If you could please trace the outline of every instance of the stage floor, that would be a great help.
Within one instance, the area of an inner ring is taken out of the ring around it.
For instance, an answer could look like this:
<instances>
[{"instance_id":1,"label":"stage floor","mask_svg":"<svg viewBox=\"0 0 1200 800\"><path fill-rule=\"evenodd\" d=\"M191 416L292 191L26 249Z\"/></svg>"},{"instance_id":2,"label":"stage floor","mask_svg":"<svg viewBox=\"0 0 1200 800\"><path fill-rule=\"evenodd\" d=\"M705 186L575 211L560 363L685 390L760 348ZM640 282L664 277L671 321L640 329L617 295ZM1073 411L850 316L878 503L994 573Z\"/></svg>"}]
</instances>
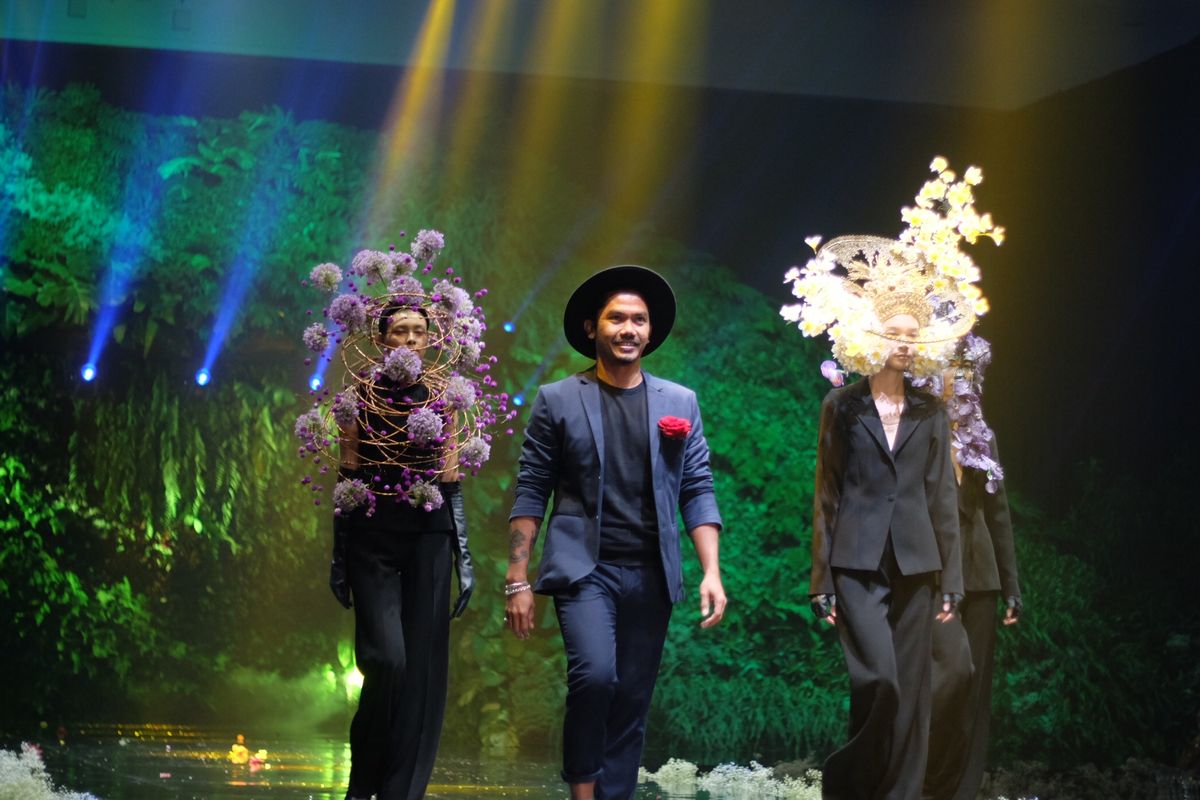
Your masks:
<instances>
[{"instance_id":1,"label":"stage floor","mask_svg":"<svg viewBox=\"0 0 1200 800\"><path fill-rule=\"evenodd\" d=\"M261 764L233 764L228 756L236 731L157 725L72 727L61 743L51 740L41 744L45 764L57 787L90 793L103 800L138 800L149 798L232 800L243 798L269 798L307 800L342 800L349 763L349 748L342 740L256 736L253 730L246 730L246 744L251 754L262 748L267 751ZM568 793L558 777L558 765L547 763L467 760L443 756L437 762L427 798L566 798ZM670 795L652 786L641 786L636 798L693 798L697 795Z\"/></svg>"},{"instance_id":2,"label":"stage floor","mask_svg":"<svg viewBox=\"0 0 1200 800\"><path fill-rule=\"evenodd\" d=\"M39 744L44 762L55 785L62 789L89 793L101 800L239 800L247 798L276 798L280 800L342 800L349 766L349 748L342 739L272 736L245 729L248 752L267 751L260 763L236 764L228 758L237 730L144 724L140 725L71 726L58 742L51 729ZM546 762L464 759L444 753L439 757L427 795L428 799L517 798L556 800L568 798L566 787L558 780L558 764ZM1200 797L1200 783L1194 775L1163 766L1128 795L1149 800L1185 800ZM1045 781L1030 775L1016 791L1008 790L1009 798L1051 797L1055 800L1095 800L1095 792L1076 787L1057 798ZM639 785L635 800L709 800L708 791L666 791L655 784ZM741 800L762 800L739 785L732 793ZM19 744L6 739L2 744L10 750ZM1074 783L1068 774L1059 788Z\"/></svg>"}]
</instances>

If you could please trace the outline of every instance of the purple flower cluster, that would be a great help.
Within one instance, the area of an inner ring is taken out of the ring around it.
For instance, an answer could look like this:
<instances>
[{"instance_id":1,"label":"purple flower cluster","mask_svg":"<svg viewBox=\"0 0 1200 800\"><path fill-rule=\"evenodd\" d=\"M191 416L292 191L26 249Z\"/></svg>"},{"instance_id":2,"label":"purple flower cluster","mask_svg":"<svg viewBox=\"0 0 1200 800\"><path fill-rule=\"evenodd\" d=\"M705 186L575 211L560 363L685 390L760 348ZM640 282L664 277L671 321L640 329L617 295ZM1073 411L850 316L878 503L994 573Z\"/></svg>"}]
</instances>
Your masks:
<instances>
[{"instance_id":1,"label":"purple flower cluster","mask_svg":"<svg viewBox=\"0 0 1200 800\"><path fill-rule=\"evenodd\" d=\"M444 398L447 404L455 410L464 411L474 406L477 398L477 387L475 382L465 377L458 375L453 375L448 382L444 394Z\"/></svg>"},{"instance_id":2,"label":"purple flower cluster","mask_svg":"<svg viewBox=\"0 0 1200 800\"><path fill-rule=\"evenodd\" d=\"M952 427L952 445L958 453L958 461L963 467L981 470L988 475L988 491L995 492L995 482L1003 479L1003 471L1000 465L993 457L991 448L992 432L983 417L979 394L973 382L962 379L955 379L953 389L953 395L947 402L947 411Z\"/></svg>"},{"instance_id":3,"label":"purple flower cluster","mask_svg":"<svg viewBox=\"0 0 1200 800\"><path fill-rule=\"evenodd\" d=\"M409 503L414 507L423 508L427 513L440 508L443 504L443 496L435 483L424 481L416 481L406 492Z\"/></svg>"},{"instance_id":4,"label":"purple flower cluster","mask_svg":"<svg viewBox=\"0 0 1200 800\"><path fill-rule=\"evenodd\" d=\"M351 426L357 421L359 412L359 404L353 389L347 389L346 391L336 394L332 403L332 415L336 423L343 428L347 428Z\"/></svg>"},{"instance_id":5,"label":"purple flower cluster","mask_svg":"<svg viewBox=\"0 0 1200 800\"><path fill-rule=\"evenodd\" d=\"M969 333L956 346L956 359L970 370L968 378L964 373L956 376L952 388L952 396L947 402L947 412L952 428L952 445L958 453L958 461L962 466L984 471L988 478L984 488L994 494L1004 475L1002 467L994 457L991 444L994 434L984 420L981 402L984 369L991 363L991 348L987 340ZM941 390L941 377L935 376L934 382Z\"/></svg>"},{"instance_id":6,"label":"purple flower cluster","mask_svg":"<svg viewBox=\"0 0 1200 800\"><path fill-rule=\"evenodd\" d=\"M391 281L388 286L388 293L402 295L418 300L424 296L425 289L421 281L417 278L407 274L398 276Z\"/></svg>"},{"instance_id":7,"label":"purple flower cluster","mask_svg":"<svg viewBox=\"0 0 1200 800\"><path fill-rule=\"evenodd\" d=\"M351 273L368 279L368 281L389 281L395 274L396 266L390 254L379 251L365 249L358 252L353 258L350 269Z\"/></svg>"},{"instance_id":8,"label":"purple flower cluster","mask_svg":"<svg viewBox=\"0 0 1200 800\"><path fill-rule=\"evenodd\" d=\"M482 357L483 343L479 341L467 341L462 345L459 355L458 364L465 367L472 368L480 364Z\"/></svg>"},{"instance_id":9,"label":"purple flower cluster","mask_svg":"<svg viewBox=\"0 0 1200 800\"><path fill-rule=\"evenodd\" d=\"M387 254L394 268L394 274L399 276L412 275L415 271L418 265L416 259L411 255L407 253L394 251Z\"/></svg>"},{"instance_id":10,"label":"purple flower cluster","mask_svg":"<svg viewBox=\"0 0 1200 800\"><path fill-rule=\"evenodd\" d=\"M322 353L327 348L329 341L329 331L322 323L313 323L306 328L303 334L303 341L305 346L311 351L317 353Z\"/></svg>"},{"instance_id":11,"label":"purple flower cluster","mask_svg":"<svg viewBox=\"0 0 1200 800\"><path fill-rule=\"evenodd\" d=\"M968 333L959 343L956 348L958 358L972 365L975 374L978 382L982 384L982 373L991 362L992 358L990 343L981 337Z\"/></svg>"},{"instance_id":12,"label":"purple flower cluster","mask_svg":"<svg viewBox=\"0 0 1200 800\"><path fill-rule=\"evenodd\" d=\"M441 416L429 407L423 407L415 410L409 415L407 424L408 438L418 444L427 445L434 443L442 434L444 429L444 422Z\"/></svg>"},{"instance_id":13,"label":"purple flower cluster","mask_svg":"<svg viewBox=\"0 0 1200 800\"><path fill-rule=\"evenodd\" d=\"M374 496L363 481L356 479L339 481L333 488L333 502L336 513L345 514L365 504L369 504L368 517L374 512Z\"/></svg>"},{"instance_id":14,"label":"purple flower cluster","mask_svg":"<svg viewBox=\"0 0 1200 800\"><path fill-rule=\"evenodd\" d=\"M420 356L411 350L403 347L398 347L389 351L384 358L381 372L391 380L402 386L407 386L416 382L422 373L423 365Z\"/></svg>"},{"instance_id":15,"label":"purple flower cluster","mask_svg":"<svg viewBox=\"0 0 1200 800\"><path fill-rule=\"evenodd\" d=\"M427 262L436 256L444 247L444 236L436 230L420 230L413 240L410 249L413 256L418 262Z\"/></svg>"},{"instance_id":16,"label":"purple flower cluster","mask_svg":"<svg viewBox=\"0 0 1200 800\"><path fill-rule=\"evenodd\" d=\"M992 494L998 489L998 483L1005 476L1002 467L994 457L991 445L994 434L984 420L981 402L984 368L991 363L991 348L987 340L969 333L956 344L954 361L965 370L953 379L950 396L946 401L947 413L952 430L952 446L956 451L959 464L964 467L978 469L989 476L984 488ZM927 390L937 396L945 396L943 374L912 378L913 386Z\"/></svg>"},{"instance_id":17,"label":"purple flower cluster","mask_svg":"<svg viewBox=\"0 0 1200 800\"><path fill-rule=\"evenodd\" d=\"M474 309L474 304L469 294L463 289L454 285L449 281L444 279L435 282L433 286L433 296L437 301L457 315L467 315Z\"/></svg>"},{"instance_id":18,"label":"purple flower cluster","mask_svg":"<svg viewBox=\"0 0 1200 800\"><path fill-rule=\"evenodd\" d=\"M469 469L479 469L489 460L491 448L489 444L482 436L475 436L465 442L458 452L459 464Z\"/></svg>"},{"instance_id":19,"label":"purple flower cluster","mask_svg":"<svg viewBox=\"0 0 1200 800\"><path fill-rule=\"evenodd\" d=\"M454 332L464 343L479 340L484 332L484 322L473 314L467 316L461 317L456 320L454 326Z\"/></svg>"},{"instance_id":20,"label":"purple flower cluster","mask_svg":"<svg viewBox=\"0 0 1200 800\"><path fill-rule=\"evenodd\" d=\"M331 293L335 291L342 280L343 274L339 266L332 263L323 263L314 267L310 273L309 280L311 284L321 290Z\"/></svg>"},{"instance_id":21,"label":"purple flower cluster","mask_svg":"<svg viewBox=\"0 0 1200 800\"><path fill-rule=\"evenodd\" d=\"M310 449L322 445L329 435L322 416L319 410L314 408L298 416L294 426L295 435Z\"/></svg>"},{"instance_id":22,"label":"purple flower cluster","mask_svg":"<svg viewBox=\"0 0 1200 800\"><path fill-rule=\"evenodd\" d=\"M335 298L330 304L327 315L346 332L357 332L366 330L368 326L368 317L364 301L360 296L350 293L344 293Z\"/></svg>"}]
</instances>

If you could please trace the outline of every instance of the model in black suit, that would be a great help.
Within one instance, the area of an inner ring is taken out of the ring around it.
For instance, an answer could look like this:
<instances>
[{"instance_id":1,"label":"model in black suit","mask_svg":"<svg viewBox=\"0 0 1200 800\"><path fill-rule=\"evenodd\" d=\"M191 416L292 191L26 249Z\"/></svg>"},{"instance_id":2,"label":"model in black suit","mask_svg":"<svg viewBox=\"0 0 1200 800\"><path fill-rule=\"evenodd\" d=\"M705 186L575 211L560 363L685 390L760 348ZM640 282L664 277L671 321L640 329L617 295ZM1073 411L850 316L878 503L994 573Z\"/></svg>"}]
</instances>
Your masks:
<instances>
[{"instance_id":1,"label":"model in black suit","mask_svg":"<svg viewBox=\"0 0 1200 800\"><path fill-rule=\"evenodd\" d=\"M914 800L920 796L926 763L930 706L930 647L939 590L942 594L941 620L951 619L962 588L958 519L946 408L937 398L914 389L903 377L912 360L908 343L920 332L916 317L900 313L884 321L884 333L898 342L882 370L872 377L831 391L822 403L814 499L813 564L810 588L815 612L838 627L851 685L849 739L824 764L823 795L827 800ZM893 436L889 437L878 409L902 408Z\"/></svg>"},{"instance_id":2,"label":"model in black suit","mask_svg":"<svg viewBox=\"0 0 1200 800\"><path fill-rule=\"evenodd\" d=\"M934 626L932 679L933 699L928 764L923 795L930 800L974 800L979 790L986 764L990 727L991 697L999 597L1006 599L1003 624L1010 625L1018 622L1021 604L1011 520L1003 481L996 481L993 492L987 489L988 475L980 469L955 467L960 472L958 505L962 542L962 554L965 597L959 607L960 621ZM999 460L994 437L990 440L991 458Z\"/></svg>"}]
</instances>

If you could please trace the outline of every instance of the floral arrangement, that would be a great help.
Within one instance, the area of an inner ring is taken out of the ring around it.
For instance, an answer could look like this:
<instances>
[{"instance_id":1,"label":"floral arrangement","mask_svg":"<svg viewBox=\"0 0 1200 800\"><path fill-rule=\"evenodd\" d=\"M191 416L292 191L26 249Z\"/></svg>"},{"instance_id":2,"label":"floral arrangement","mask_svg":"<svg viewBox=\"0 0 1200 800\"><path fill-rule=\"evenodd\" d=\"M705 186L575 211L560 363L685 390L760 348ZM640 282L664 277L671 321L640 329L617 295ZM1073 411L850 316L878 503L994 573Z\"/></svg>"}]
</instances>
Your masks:
<instances>
[{"instance_id":1,"label":"floral arrangement","mask_svg":"<svg viewBox=\"0 0 1200 800\"><path fill-rule=\"evenodd\" d=\"M340 351L343 380L339 389L314 388L312 406L297 418L294 431L300 441L299 456L317 465L316 475L305 475L300 483L316 495L325 492L324 479L339 468L333 445L350 430L356 434L360 466L351 473L344 472L331 491L335 515L363 507L370 516L385 498L431 512L444 503L436 481L440 474L454 465L475 475L491 456L492 430L517 415L489 373L498 359L484 356L486 316L478 302L488 294L485 288L469 294L451 266L435 274L435 262L446 244L442 232L422 229L411 241L408 251L359 250L345 273L337 264L325 263L313 267L305 284L332 296L322 313L323 321L310 324L301 335L304 346L322 360L332 360L332 348ZM403 347L385 347L378 333L381 319L399 310L420 310L428 321L429 343L423 355ZM380 387L407 387L419 382L428 390L428 398L414 402L407 396L398 404L394 393Z\"/></svg>"},{"instance_id":2,"label":"floral arrangement","mask_svg":"<svg viewBox=\"0 0 1200 800\"><path fill-rule=\"evenodd\" d=\"M992 357L990 343L981 337L970 333L957 343L951 366L956 372L946 406L952 432L952 446L956 452L960 466L982 470L987 476L985 487L988 492L995 493L1004 475L1003 469L994 456L991 445L993 434L983 417L981 400L984 372ZM939 373L931 376L913 378L913 385L925 388L939 396L945 396L943 376Z\"/></svg>"},{"instance_id":3,"label":"floral arrangement","mask_svg":"<svg viewBox=\"0 0 1200 800\"><path fill-rule=\"evenodd\" d=\"M1005 239L1005 229L995 225L989 214L979 214L974 208L974 188L983 181L981 169L970 166L960 180L943 157L936 157L929 166L936 176L924 184L911 207L902 208L901 219L907 226L896 240L870 236L841 236L822 245L819 235L805 239L815 254L804 267L794 266L784 275L799 303L782 306L780 313L786 321L797 324L806 337L829 333L834 357L844 370L868 376L881 370L894 344L881 330L887 311L921 309L913 312L922 324L921 338L913 344L912 372L926 375L936 373L949 361L955 340L970 330L977 317L988 312L988 302L977 285L981 271L960 247L988 237L998 245Z\"/></svg>"},{"instance_id":4,"label":"floral arrangement","mask_svg":"<svg viewBox=\"0 0 1200 800\"><path fill-rule=\"evenodd\" d=\"M62 790L55 788L42 760L41 749L36 745L24 742L18 752L0 748L0 798L21 798L21 800L97 800L93 795Z\"/></svg>"},{"instance_id":5,"label":"floral arrangement","mask_svg":"<svg viewBox=\"0 0 1200 800\"><path fill-rule=\"evenodd\" d=\"M694 794L698 788L714 800L821 800L821 774L816 770L808 770L803 777L777 776L773 769L752 761L748 767L729 763L721 764L702 776L697 766L685 760L671 758L656 772L647 771L644 767L639 769L639 783L652 782L670 794Z\"/></svg>"}]
</instances>

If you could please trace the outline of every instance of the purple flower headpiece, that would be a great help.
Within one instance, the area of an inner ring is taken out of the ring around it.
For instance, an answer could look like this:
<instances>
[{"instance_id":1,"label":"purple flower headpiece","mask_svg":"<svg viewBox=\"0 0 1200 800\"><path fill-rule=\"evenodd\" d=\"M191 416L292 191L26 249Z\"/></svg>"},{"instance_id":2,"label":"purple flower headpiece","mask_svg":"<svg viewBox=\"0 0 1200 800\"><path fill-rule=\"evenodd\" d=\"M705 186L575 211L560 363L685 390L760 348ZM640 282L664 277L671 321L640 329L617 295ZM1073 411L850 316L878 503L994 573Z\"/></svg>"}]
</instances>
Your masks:
<instances>
[{"instance_id":1,"label":"purple flower headpiece","mask_svg":"<svg viewBox=\"0 0 1200 800\"><path fill-rule=\"evenodd\" d=\"M981 403L982 387L985 369L991 362L991 345L983 338L969 333L958 341L951 367L957 370L946 406L952 432L952 446L957 453L959 465L983 471L987 475L986 490L993 494L1004 476L1003 469L994 456L991 444L994 434L984 420ZM912 378L913 386L925 388L939 396L944 396L943 377L939 374L925 378Z\"/></svg>"},{"instance_id":2,"label":"purple flower headpiece","mask_svg":"<svg viewBox=\"0 0 1200 800\"><path fill-rule=\"evenodd\" d=\"M489 458L494 428L517 413L490 373L498 359L484 356L486 319L479 301L489 293L484 289L468 294L452 267L434 276L435 261L445 246L444 236L436 230L420 230L407 252L363 250L355 255L348 271L328 262L312 268L306 283L332 296L322 313L325 321L309 324L302 337L307 350L318 354L321 367L328 367L335 350L340 351L347 382L343 387L314 389L312 406L295 422L301 457L319 466L318 475L305 475L300 484L317 494L326 488L318 481L340 463L334 448L341 432L358 434L360 468L333 487L334 513L343 514L364 506L369 516L385 496L429 511L443 506L437 477L451 466L475 474ZM419 309L428 323L428 344L422 354L402 347L388 347L380 340L389 316L405 309ZM428 398L414 404L404 389L419 382L428 390Z\"/></svg>"}]
</instances>

